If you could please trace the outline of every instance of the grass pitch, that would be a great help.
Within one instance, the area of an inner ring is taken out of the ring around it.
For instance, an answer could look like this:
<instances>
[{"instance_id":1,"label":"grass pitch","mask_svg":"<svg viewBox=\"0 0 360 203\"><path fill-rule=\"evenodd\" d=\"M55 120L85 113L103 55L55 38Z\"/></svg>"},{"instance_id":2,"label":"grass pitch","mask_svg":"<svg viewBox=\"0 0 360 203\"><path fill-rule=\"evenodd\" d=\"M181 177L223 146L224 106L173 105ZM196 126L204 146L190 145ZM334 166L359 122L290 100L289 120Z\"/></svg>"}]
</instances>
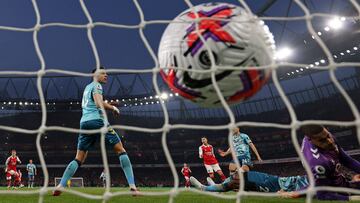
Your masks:
<instances>
[{"instance_id":1,"label":"grass pitch","mask_svg":"<svg viewBox=\"0 0 360 203\"><path fill-rule=\"evenodd\" d=\"M190 191L180 192L180 194L174 198L174 203L232 203L236 202L235 199L229 200L196 193ZM111 198L108 202L111 203L167 203L169 199L169 196L140 196L134 197L130 195L122 195ZM103 201L99 200L92 200L81 197L68 193L64 192L61 196L55 197L51 196L51 192L48 192L48 194L44 196L44 202L49 203L99 203ZM39 194L23 195L15 194L11 194L12 190L11 190L10 194L0 194L0 203L37 203L39 199ZM305 202L305 198L293 199L285 199L274 197L246 197L240 202L245 203L292 203ZM74 188L74 190L84 193L88 194L97 195L101 195L105 192L103 188ZM141 191L148 192L167 192L172 188L141 188ZM112 188L111 192L117 192L121 191L126 192L129 190L126 188ZM336 201L322 201L314 200L313 203L341 203ZM31 189L23 188L16 191L26 191L37 190L35 189ZM0 188L1 192L8 190L6 188ZM235 194L230 192L225 194Z\"/></svg>"}]
</instances>

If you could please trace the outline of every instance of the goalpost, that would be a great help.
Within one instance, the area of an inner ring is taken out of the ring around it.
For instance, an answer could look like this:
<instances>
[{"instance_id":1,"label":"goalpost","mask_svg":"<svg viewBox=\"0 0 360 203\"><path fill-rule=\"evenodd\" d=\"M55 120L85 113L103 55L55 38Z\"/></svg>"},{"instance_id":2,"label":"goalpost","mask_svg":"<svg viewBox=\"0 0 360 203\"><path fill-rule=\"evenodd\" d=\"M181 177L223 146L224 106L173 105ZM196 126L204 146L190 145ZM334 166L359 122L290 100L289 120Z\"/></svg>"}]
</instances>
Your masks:
<instances>
[{"instance_id":1,"label":"goalpost","mask_svg":"<svg viewBox=\"0 0 360 203\"><path fill-rule=\"evenodd\" d=\"M294 3L303 11L304 15L296 17L258 17L265 21L271 20L278 21L293 21L300 20L305 21L308 31L327 56L328 66L309 66L309 64L279 63L272 67L272 79L276 88L290 115L291 123L287 124L256 122L236 122L233 113L227 104L222 100L222 104L228 115L230 122L226 125L216 125L212 126L200 125L175 125L170 123L166 105L160 101L161 107L164 113L164 124L162 128L158 129L140 127L116 125L112 126L115 129L129 129L140 132L162 132L162 145L174 179L174 186L169 192L142 192L142 194L152 196L157 195L161 196L168 195L170 203L174 202L174 198L186 189L179 188L179 177L167 145L167 135L168 131L181 128L192 129L229 130L229 139L231 130L234 126L265 127L271 127L291 130L291 138L296 151L303 163L310 180L310 186L306 191L306 202L312 202L314 194L318 189L314 185L314 181L309 167L304 160L297 138L297 130L301 125L310 124L317 124L343 126L356 126L358 139L360 140L360 114L355 104L336 78L335 71L337 67L355 66L360 69L360 63L338 63L334 60L333 55L315 30L312 24L313 17L334 17L334 15L323 13L311 13L302 0L293 0ZM28 134L37 134L36 145L44 177L44 181L40 190L28 191L12 191L12 193L25 194L39 194L39 203L44 202L44 196L53 189L49 184L49 175L40 140L46 131L53 130L76 133L80 133L80 130L57 126L46 126L47 114L46 102L44 96L44 92L42 88L42 77L47 73L51 73L91 77L91 74L67 71L60 69L54 69L50 70L46 69L46 62L43 56L41 48L38 41L38 35L39 31L52 26L60 26L87 30L87 36L96 62L96 66L100 67L100 61L98 51L92 33L94 27L101 26L119 29L138 29L143 42L156 64L158 64L158 60L154 51L149 44L144 32L145 25L152 23L162 23L167 24L172 20L157 21L145 20L144 14L138 0L132 0L139 14L141 22L137 25L124 25L99 22L94 22L92 17L87 8L85 1L79 0L79 2L88 22L87 24L80 25L61 23L52 23L42 24L40 12L36 0L32 0L32 4L36 15L36 24L31 28L25 28L6 26L0 25L0 30L8 30L20 32L32 32L34 45L38 59L41 63L41 68L37 71L32 72L18 71L0 71L0 75L36 75L41 108L43 112L41 126L35 130L30 130L0 125L0 129L13 132L18 132ZM350 122L340 122L325 120L315 120L299 121L293 107L283 89L279 81L277 74L277 68L285 66L295 68L306 68L322 70L326 69L329 70L330 77L336 88L345 99L351 110L355 119ZM105 138L102 132L101 141L101 151L105 173L108 174L104 194L101 195L89 194L69 189L64 190L68 192L89 199L101 199L105 202L112 197L127 194L131 194L131 192L114 192L110 191L110 173L106 150L105 149ZM276 194L253 192L245 192L243 186L236 195L211 194L203 192L203 194L215 196L226 199L234 199L239 203L244 196L278 196ZM132 73L136 72L149 73L149 69L136 70L130 69L106 69L110 73ZM153 83L157 96L161 94L157 83L157 79L160 67L156 66L150 71L153 75ZM345 18L360 18L360 4L355 0L348 0L357 12L357 16L345 16ZM71 185L84 187L83 178L79 177L71 179ZM350 189L344 188L322 187L322 190L346 192ZM244 0L239 0L239 4L244 7L247 11L252 12ZM189 8L195 7L190 0L183 0ZM0 190L0 194L7 194L9 191ZM220 99L223 97L220 92L216 92ZM360 191L350 190L356 194L360 194ZM59 180L59 178L55 178L55 185Z\"/></svg>"},{"instance_id":2,"label":"goalpost","mask_svg":"<svg viewBox=\"0 0 360 203\"><path fill-rule=\"evenodd\" d=\"M73 177L68 181L67 186L68 187L84 187L84 182L82 177ZM60 183L61 179L61 177L55 177L54 180L54 187L55 187Z\"/></svg>"}]
</instances>

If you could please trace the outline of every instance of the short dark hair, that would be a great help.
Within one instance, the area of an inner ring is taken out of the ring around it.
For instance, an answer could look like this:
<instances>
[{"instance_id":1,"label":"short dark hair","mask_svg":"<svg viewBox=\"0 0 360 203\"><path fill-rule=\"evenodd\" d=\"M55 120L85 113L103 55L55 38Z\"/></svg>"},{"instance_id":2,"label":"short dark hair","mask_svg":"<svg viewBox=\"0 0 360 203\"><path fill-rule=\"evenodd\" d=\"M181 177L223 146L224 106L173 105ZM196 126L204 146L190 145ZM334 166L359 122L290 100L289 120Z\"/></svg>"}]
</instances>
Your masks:
<instances>
[{"instance_id":1,"label":"short dark hair","mask_svg":"<svg viewBox=\"0 0 360 203\"><path fill-rule=\"evenodd\" d=\"M320 133L324 130L324 126L320 125L310 124L311 125L307 125L303 126L300 128L303 133L307 136L312 137L312 136Z\"/></svg>"},{"instance_id":2,"label":"short dark hair","mask_svg":"<svg viewBox=\"0 0 360 203\"><path fill-rule=\"evenodd\" d=\"M94 68L92 71L92 73L95 73L97 69L98 68ZM105 69L105 67L104 66L100 66L99 69Z\"/></svg>"}]
</instances>

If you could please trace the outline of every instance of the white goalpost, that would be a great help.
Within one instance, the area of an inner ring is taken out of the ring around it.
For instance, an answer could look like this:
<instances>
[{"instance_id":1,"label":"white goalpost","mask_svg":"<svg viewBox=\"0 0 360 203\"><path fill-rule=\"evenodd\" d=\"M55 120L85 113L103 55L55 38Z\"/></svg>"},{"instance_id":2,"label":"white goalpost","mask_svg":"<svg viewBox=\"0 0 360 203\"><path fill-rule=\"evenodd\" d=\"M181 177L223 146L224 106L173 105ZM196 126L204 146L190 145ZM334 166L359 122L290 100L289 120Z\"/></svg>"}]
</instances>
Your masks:
<instances>
[{"instance_id":1,"label":"white goalpost","mask_svg":"<svg viewBox=\"0 0 360 203\"><path fill-rule=\"evenodd\" d=\"M84 187L84 181L82 177L73 177L68 181L67 186L68 187ZM54 187L55 187L60 183L61 179L61 177L55 177L54 180Z\"/></svg>"},{"instance_id":2,"label":"white goalpost","mask_svg":"<svg viewBox=\"0 0 360 203\"><path fill-rule=\"evenodd\" d=\"M189 189L180 188L178 173L167 145L167 135L170 130L181 129L224 130L229 130L229 141L231 134L231 129L236 126L259 127L270 127L291 130L291 136L293 144L299 157L303 163L309 178L310 186L304 192L306 196L306 202L311 203L315 194L319 189L315 187L314 179L301 151L297 138L297 131L302 125L313 124L331 125L348 127L354 125L357 129L357 137L360 143L360 114L355 104L339 82L334 71L339 67L355 66L360 69L360 63L352 62L338 63L334 60L333 55L323 40L319 37L312 24L312 18L317 17L335 17L326 13L311 13L302 0L292 0L303 11L304 15L296 17L258 17L265 21L296 21L300 20L305 21L309 33L313 36L315 41L325 53L328 62L327 66L309 66L309 64L285 63L270 64L266 67L258 68L272 68L272 80L278 92L290 115L291 122L287 124L242 121L236 122L234 114L224 99L220 99L230 121L227 125L211 125L171 124L166 105L160 102L165 124L160 128L151 128L121 125L112 125L114 129L130 130L140 132L162 132L162 146L173 177L174 184L171 190L164 192L152 192L142 191L141 194L145 196L161 196L168 195L168 202L173 203L176 196ZM78 0L87 19L87 24L42 23L39 8L36 0L31 0L36 16L36 24L31 28L23 28L0 25L0 30L9 30L19 32L32 32L34 45L41 67L38 71L0 71L0 75L8 76L13 75L28 75L37 76L37 85L42 113L42 119L41 126L34 130L25 129L0 125L0 130L28 134L37 134L36 146L44 177L44 181L40 189L28 191L11 191L18 194L39 194L39 203L44 202L44 196L54 189L49 183L49 175L40 141L46 131L59 131L75 133L84 132L79 129L57 126L46 126L47 116L47 110L42 83L42 79L45 74L50 73L61 75L76 75L90 78L92 74L55 69L48 69L38 39L38 34L40 30L56 26L87 30L87 35L98 69L101 63L95 41L93 37L93 29L98 26L109 27L116 29L138 29L143 43L151 56L156 66L151 69L107 69L107 73L152 73L153 84L157 95L161 95L157 80L160 69L156 55L144 33L145 25L156 23L169 24L171 19L147 21L138 0L133 0L140 17L140 23L136 25L129 25L95 22L88 10L84 0ZM355 119L352 121L344 122L325 120L311 120L299 121L294 109L278 79L277 69L285 66L295 68L306 68L329 71L331 80L350 108ZM65 191L83 198L101 200L106 203L112 197L132 194L131 192L117 191L111 191L110 178L110 173L105 143L104 133L108 129L101 129L90 133L101 133L101 155L103 160L104 170L106 174L106 186L103 194L89 194L66 187ZM232 199L239 203L245 196L278 196L278 194L272 193L248 192L244 190L243 180L240 189L236 194L227 195L215 193L209 193L192 189L191 191L226 199ZM320 189L325 190L341 192L349 192L360 195L360 190L327 186ZM348 0L357 12L357 16L345 16L345 18L360 19L360 4L355 0ZM73 177L71 181L71 187L84 187L84 181L82 177ZM212 81L219 98L223 98L214 76ZM239 0L239 4L252 14L252 12L244 0ZM183 0L192 9L194 4L189 0ZM215 67L211 73L212 77L220 67ZM56 186L60 180L60 176L54 179ZM0 190L0 195L7 194L7 190ZM193 22L198 21L198 15Z\"/></svg>"}]
</instances>

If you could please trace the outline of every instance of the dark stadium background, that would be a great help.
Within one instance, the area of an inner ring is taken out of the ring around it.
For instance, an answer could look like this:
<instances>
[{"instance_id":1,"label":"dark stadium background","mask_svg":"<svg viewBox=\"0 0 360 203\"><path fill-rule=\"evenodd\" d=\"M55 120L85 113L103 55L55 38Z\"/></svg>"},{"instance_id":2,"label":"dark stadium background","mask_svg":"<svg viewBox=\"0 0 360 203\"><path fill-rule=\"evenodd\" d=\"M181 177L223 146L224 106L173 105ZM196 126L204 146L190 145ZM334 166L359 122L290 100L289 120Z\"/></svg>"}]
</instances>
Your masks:
<instances>
[{"instance_id":1,"label":"dark stadium background","mask_svg":"<svg viewBox=\"0 0 360 203\"><path fill-rule=\"evenodd\" d=\"M278 77L297 114L299 120L314 119L345 121L352 121L354 117L348 105L330 80L328 71L282 67L278 71ZM107 85L104 86L106 99L120 101L121 117L115 119L110 115L110 123L150 128L161 128L164 123L162 111L157 101L150 73L142 74L111 74ZM95 60L86 35L86 29L78 29L59 27L50 27L41 29L38 37L41 50L44 56L47 69L60 69L87 73L95 67ZM0 75L0 125L34 130L40 127L42 117L36 85L36 77L28 76ZM101 62L107 68L151 69L155 65L139 36L138 29L117 29L99 26L92 29ZM161 143L161 133L147 133L117 129L118 133L125 137L125 145L135 169L135 176L138 183L145 186L172 185L173 179ZM78 128L81 115L80 107L82 92L89 78L57 74L46 74L42 81L47 107L47 126L58 126ZM249 134L264 160L264 164L255 164L254 169L278 175L293 175L305 173L298 159L290 138L290 131L274 128L244 127L240 130ZM197 154L201 136L207 136L216 150L227 148L227 130L200 130L179 129L168 132L167 141L173 159L178 171L184 162L189 163L196 177L204 181L206 172ZM306 29L304 21L266 21L274 35L278 47L290 47L295 53L285 61L297 63L310 64L325 58L325 54ZM232 107L237 122L244 121L271 122L287 124L291 122L288 112L271 80L270 80L257 95L247 101ZM39 70L40 63L35 51L32 39L32 32L19 32L0 30L0 71L9 70L34 71ZM325 32L324 29L329 18L315 17L313 21L315 30L323 32L321 37L332 53L336 55L335 62L359 62L359 50L353 49L360 46L359 27L359 20L351 19L345 21L342 30ZM167 104L171 124L225 125L230 121L222 108L201 108L175 95L170 96L170 91L159 77L158 82L161 91L169 94ZM60 177L66 165L75 156L77 134L58 131L49 131L42 136L41 143L50 176L50 185L53 185L54 177ZM85 2L95 22L99 21L130 25L139 24L139 15L132 1L117 1L113 0L99 1L92 0ZM58 1L38 1L41 17L41 23L59 22L85 25L87 21L78 2L68 0ZM11 148L15 148L24 164L30 159L39 164L35 142L37 134L24 134L0 129L0 162L5 162ZM30 1L19 0L0 2L0 25L30 28L35 24L36 18ZM183 1L151 0L153 1L139 0L146 20L171 19L188 7ZM303 14L295 3L287 0L247 1L253 11L260 16L298 16ZM85 186L96 186L101 184L99 177L102 170L102 162L99 146L90 152L86 163L74 176L84 178ZM360 68L342 67L336 70L337 77L358 108L360 104ZM340 17L358 14L348 2L337 0L306 0L305 2L311 12L337 13ZM360 153L355 128L330 126L340 144L358 159ZM145 27L144 32L155 53L165 24L152 24ZM113 185L126 185L116 156L109 152L108 156L111 169L111 177ZM227 174L227 164L229 160L217 157ZM40 173L36 179L38 186L44 180L39 166ZM0 173L0 183L5 186L5 174ZM193 5L207 1L192 1ZM298 139L300 142L303 136L299 134ZM239 3L235 0L225 2Z\"/></svg>"}]
</instances>

